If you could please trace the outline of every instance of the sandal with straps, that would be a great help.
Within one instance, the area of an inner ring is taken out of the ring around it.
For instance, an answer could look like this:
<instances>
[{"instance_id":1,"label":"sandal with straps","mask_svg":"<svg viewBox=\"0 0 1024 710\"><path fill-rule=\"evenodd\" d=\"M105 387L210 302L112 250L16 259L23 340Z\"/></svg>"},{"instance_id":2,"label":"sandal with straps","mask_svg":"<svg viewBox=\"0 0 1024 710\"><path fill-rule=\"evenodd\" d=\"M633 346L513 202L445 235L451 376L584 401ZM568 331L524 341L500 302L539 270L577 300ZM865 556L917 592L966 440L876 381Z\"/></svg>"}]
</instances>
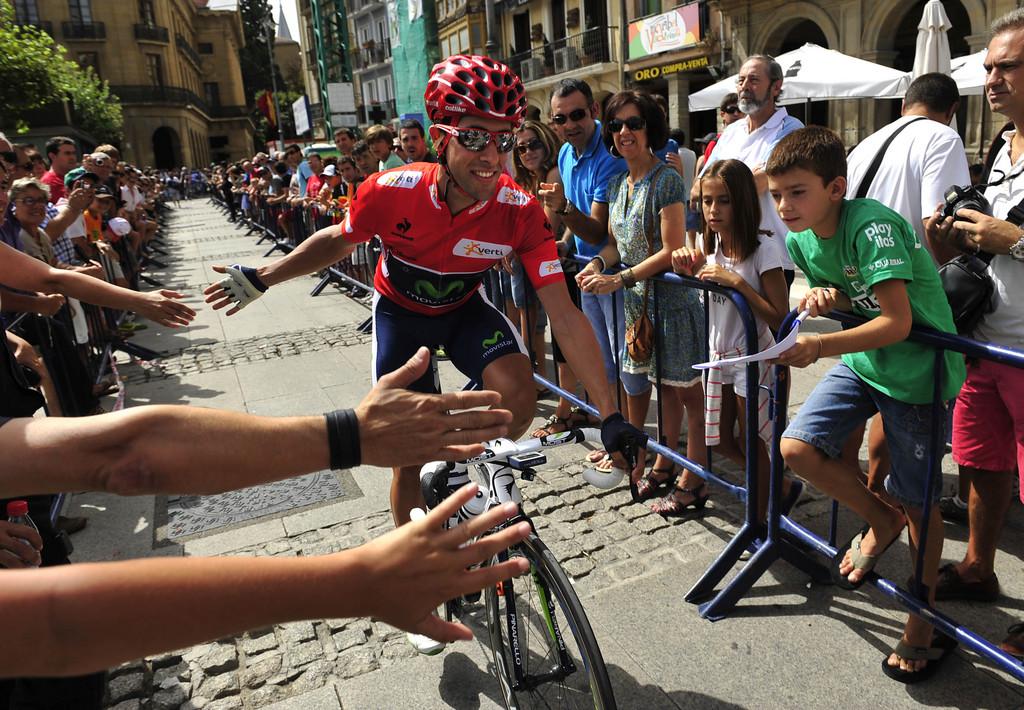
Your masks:
<instances>
[{"instance_id":1,"label":"sandal with straps","mask_svg":"<svg viewBox=\"0 0 1024 710\"><path fill-rule=\"evenodd\" d=\"M661 495L665 488L672 488L678 476L674 465L667 468L653 468L641 477L636 486L636 502L642 502Z\"/></svg>"},{"instance_id":2,"label":"sandal with straps","mask_svg":"<svg viewBox=\"0 0 1024 710\"><path fill-rule=\"evenodd\" d=\"M698 511L704 508L711 494L698 495L708 487L705 481L693 489L675 487L671 492L650 506L651 511L660 515L665 518L674 517L685 517L690 510ZM677 492L693 496L693 500L687 503L681 502L677 496Z\"/></svg>"},{"instance_id":3,"label":"sandal with straps","mask_svg":"<svg viewBox=\"0 0 1024 710\"><path fill-rule=\"evenodd\" d=\"M538 428L531 433L531 438L540 438L568 431L571 427L570 417L560 417L553 413L545 422L543 426Z\"/></svg>"}]
</instances>

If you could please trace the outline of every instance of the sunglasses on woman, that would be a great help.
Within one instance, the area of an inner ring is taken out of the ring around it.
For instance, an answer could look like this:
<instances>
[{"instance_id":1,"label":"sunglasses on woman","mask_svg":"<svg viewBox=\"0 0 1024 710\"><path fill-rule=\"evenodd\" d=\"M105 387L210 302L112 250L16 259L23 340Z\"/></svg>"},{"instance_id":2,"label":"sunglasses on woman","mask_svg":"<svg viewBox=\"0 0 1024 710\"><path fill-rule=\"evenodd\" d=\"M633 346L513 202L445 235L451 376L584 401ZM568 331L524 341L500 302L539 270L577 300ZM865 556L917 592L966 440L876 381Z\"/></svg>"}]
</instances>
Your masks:
<instances>
[{"instance_id":1,"label":"sunglasses on woman","mask_svg":"<svg viewBox=\"0 0 1024 710\"><path fill-rule=\"evenodd\" d=\"M624 125L634 132L646 128L646 122L644 118L640 116L632 116L624 120L616 119L611 119L608 123L609 130L613 133L620 133Z\"/></svg>"},{"instance_id":2,"label":"sunglasses on woman","mask_svg":"<svg viewBox=\"0 0 1024 710\"><path fill-rule=\"evenodd\" d=\"M525 143L517 143L516 148L521 155L531 151L538 151L544 149L544 143L540 140L535 138Z\"/></svg>"},{"instance_id":3,"label":"sunglasses on woman","mask_svg":"<svg viewBox=\"0 0 1024 710\"><path fill-rule=\"evenodd\" d=\"M440 124L434 124L441 130L455 137L460 145L473 152L482 152L493 139L498 151L502 153L506 153L512 150L516 143L515 135L510 131L500 131L496 132L478 128L458 128Z\"/></svg>"},{"instance_id":4,"label":"sunglasses on woman","mask_svg":"<svg viewBox=\"0 0 1024 710\"><path fill-rule=\"evenodd\" d=\"M739 112L738 106L734 105L725 107L722 111L730 115L734 115Z\"/></svg>"},{"instance_id":5,"label":"sunglasses on woman","mask_svg":"<svg viewBox=\"0 0 1024 710\"><path fill-rule=\"evenodd\" d=\"M582 108L578 108L571 111L568 115L564 114L556 114L552 116L552 121L558 125L564 125L568 120L572 120L574 122L578 122L583 119L588 115L588 111Z\"/></svg>"}]
</instances>

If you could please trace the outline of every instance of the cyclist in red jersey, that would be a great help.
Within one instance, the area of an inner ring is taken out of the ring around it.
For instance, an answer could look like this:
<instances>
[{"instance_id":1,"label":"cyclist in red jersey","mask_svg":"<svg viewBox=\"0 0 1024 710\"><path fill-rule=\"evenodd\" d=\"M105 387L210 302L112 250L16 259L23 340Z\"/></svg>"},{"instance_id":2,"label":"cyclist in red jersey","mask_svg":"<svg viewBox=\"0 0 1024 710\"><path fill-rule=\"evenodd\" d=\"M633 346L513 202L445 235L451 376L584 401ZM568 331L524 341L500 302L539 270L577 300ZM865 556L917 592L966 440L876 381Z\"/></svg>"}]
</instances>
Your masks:
<instances>
[{"instance_id":1,"label":"cyclist in red jersey","mask_svg":"<svg viewBox=\"0 0 1024 710\"><path fill-rule=\"evenodd\" d=\"M362 184L345 222L316 232L288 255L264 267L213 267L227 277L206 289L206 301L233 314L275 284L320 270L350 255L358 243L379 237L384 248L375 277L374 318L374 380L400 366L421 346L443 345L460 371L502 396L502 406L514 412L509 435L518 439L532 421L536 406L531 365L515 326L487 301L480 286L488 270L505 255L514 251L524 264L570 365L576 371L601 414L603 442L621 469L643 466L634 459L638 447L644 446L647 436L626 423L615 406L594 335L585 316L571 302L563 279L553 236L540 204L502 172L503 156L515 146L514 131L522 119L526 104L522 81L506 66L487 57L456 55L434 66L424 96L439 164L414 163L372 175ZM417 467L395 468L390 500L396 524L408 522L411 508L423 505ZM427 391L436 388L436 383L426 377L412 386Z\"/></svg>"}]
</instances>

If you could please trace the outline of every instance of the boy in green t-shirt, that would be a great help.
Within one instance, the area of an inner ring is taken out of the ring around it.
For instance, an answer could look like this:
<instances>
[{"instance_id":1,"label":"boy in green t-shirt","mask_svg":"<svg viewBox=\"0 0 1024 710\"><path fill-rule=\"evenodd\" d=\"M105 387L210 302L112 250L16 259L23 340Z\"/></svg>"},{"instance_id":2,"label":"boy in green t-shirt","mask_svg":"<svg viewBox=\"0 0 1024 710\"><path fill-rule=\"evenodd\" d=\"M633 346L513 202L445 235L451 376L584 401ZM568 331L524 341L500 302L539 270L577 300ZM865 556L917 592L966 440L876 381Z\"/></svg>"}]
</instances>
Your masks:
<instances>
[{"instance_id":1,"label":"boy in green t-shirt","mask_svg":"<svg viewBox=\"0 0 1024 710\"><path fill-rule=\"evenodd\" d=\"M793 132L778 143L764 169L780 215L789 229L787 249L812 286L799 305L814 317L836 309L853 312L870 319L862 325L834 333L803 335L776 363L803 368L824 356L842 355L841 362L826 374L784 432L780 450L793 471L861 516L869 524L845 546L841 547L832 566L835 583L846 588L859 588L881 554L909 527L912 542L918 540L927 481L935 364L934 350L906 340L913 324L955 334L952 317L934 265L909 224L900 215L873 200L846 200L846 155L840 138L827 128L811 127ZM911 614L899 644L882 664L885 674L902 682L916 682L932 676L956 642L933 632L930 624ZM857 464L840 458L849 435L876 413L881 415L891 458L891 471L884 485L899 507L893 507L868 489ZM931 508L923 575L931 603L944 536L938 506ZM945 402L955 397L965 378L964 362L956 352L945 354L942 393ZM945 437L935 440L934 456L942 457Z\"/></svg>"}]
</instances>

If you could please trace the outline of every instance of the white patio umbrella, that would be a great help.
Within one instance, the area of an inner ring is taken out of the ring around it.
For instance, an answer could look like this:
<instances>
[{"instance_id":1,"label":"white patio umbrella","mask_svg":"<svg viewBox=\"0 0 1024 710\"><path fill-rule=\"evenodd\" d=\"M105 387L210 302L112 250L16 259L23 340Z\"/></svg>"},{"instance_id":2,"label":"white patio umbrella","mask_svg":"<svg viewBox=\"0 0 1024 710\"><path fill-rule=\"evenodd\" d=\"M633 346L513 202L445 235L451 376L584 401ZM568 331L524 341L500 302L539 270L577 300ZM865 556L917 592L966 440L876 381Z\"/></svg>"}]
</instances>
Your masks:
<instances>
[{"instance_id":1,"label":"white patio umbrella","mask_svg":"<svg viewBox=\"0 0 1024 710\"><path fill-rule=\"evenodd\" d=\"M983 49L973 54L951 60L951 76L956 82L961 95L983 95L986 76L984 68L984 61L987 54L987 49Z\"/></svg>"},{"instance_id":2,"label":"white patio umbrella","mask_svg":"<svg viewBox=\"0 0 1024 710\"><path fill-rule=\"evenodd\" d=\"M918 27L913 75L915 77L931 72L939 72L949 75L951 70L951 58L947 32L952 26L940 0L929 0L925 6Z\"/></svg>"},{"instance_id":3,"label":"white patio umbrella","mask_svg":"<svg viewBox=\"0 0 1024 710\"><path fill-rule=\"evenodd\" d=\"M909 83L908 74L809 43L799 48L776 57L784 73L783 95L779 103L785 105L815 100L873 98L898 98L903 96ZM731 76L689 96L689 111L716 109L725 95L736 90L737 75Z\"/></svg>"}]
</instances>

